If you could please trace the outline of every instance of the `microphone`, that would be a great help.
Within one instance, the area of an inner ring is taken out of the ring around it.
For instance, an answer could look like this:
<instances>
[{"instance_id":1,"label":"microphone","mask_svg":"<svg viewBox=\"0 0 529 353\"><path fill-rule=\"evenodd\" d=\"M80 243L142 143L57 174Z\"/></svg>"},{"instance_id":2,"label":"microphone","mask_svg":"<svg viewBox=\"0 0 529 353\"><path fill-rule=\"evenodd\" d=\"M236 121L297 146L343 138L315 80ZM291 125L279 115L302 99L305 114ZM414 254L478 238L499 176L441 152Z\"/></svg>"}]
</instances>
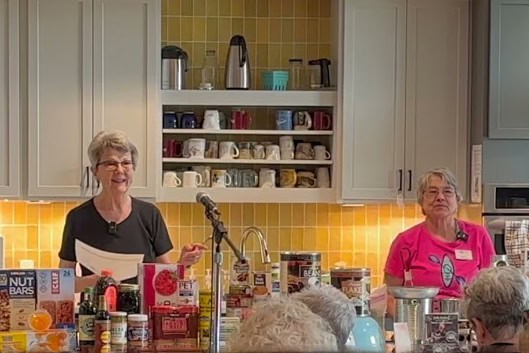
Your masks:
<instances>
[{"instance_id":1,"label":"microphone","mask_svg":"<svg viewBox=\"0 0 529 353\"><path fill-rule=\"evenodd\" d=\"M216 214L220 216L220 213L215 202L212 200L208 194L203 192L199 192L196 196L196 201L201 204L207 209L205 210L211 211Z\"/></svg>"},{"instance_id":2,"label":"microphone","mask_svg":"<svg viewBox=\"0 0 529 353\"><path fill-rule=\"evenodd\" d=\"M109 234L113 235L117 234L117 223L112 221L108 223L108 228L107 230Z\"/></svg>"}]
</instances>

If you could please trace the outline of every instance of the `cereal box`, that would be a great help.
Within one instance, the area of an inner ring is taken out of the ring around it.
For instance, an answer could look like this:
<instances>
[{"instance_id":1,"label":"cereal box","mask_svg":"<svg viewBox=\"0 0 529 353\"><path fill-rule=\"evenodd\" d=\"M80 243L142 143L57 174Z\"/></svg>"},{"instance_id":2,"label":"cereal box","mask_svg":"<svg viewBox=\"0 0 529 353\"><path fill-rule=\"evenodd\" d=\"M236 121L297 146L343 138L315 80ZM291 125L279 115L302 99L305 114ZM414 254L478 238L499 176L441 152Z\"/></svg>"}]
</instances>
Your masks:
<instances>
[{"instance_id":1,"label":"cereal box","mask_svg":"<svg viewBox=\"0 0 529 353\"><path fill-rule=\"evenodd\" d=\"M27 270L2 270L0 273L0 331L19 330L25 330L29 328L28 323L29 315L35 311L36 297L36 275L35 271Z\"/></svg>"},{"instance_id":2,"label":"cereal box","mask_svg":"<svg viewBox=\"0 0 529 353\"><path fill-rule=\"evenodd\" d=\"M138 280L141 289L142 307L142 312L148 315L152 306L177 306L180 300L179 289L179 281L184 280L184 266L176 264L139 264L138 276Z\"/></svg>"},{"instance_id":3,"label":"cereal box","mask_svg":"<svg viewBox=\"0 0 529 353\"><path fill-rule=\"evenodd\" d=\"M74 269L58 269L54 270L36 270L37 280L37 308L47 310L52 317L53 323L51 328L75 328L74 314L75 284L75 274Z\"/></svg>"}]
</instances>

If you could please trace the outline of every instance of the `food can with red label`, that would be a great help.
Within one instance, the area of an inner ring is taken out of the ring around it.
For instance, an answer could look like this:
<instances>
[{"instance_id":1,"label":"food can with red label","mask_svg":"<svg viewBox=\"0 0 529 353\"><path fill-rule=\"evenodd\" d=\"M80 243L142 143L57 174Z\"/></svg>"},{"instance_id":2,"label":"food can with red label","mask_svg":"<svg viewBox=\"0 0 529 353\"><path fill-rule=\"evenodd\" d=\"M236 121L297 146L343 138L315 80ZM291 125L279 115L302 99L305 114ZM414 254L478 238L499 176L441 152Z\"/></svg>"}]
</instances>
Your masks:
<instances>
[{"instance_id":1,"label":"food can with red label","mask_svg":"<svg viewBox=\"0 0 529 353\"><path fill-rule=\"evenodd\" d=\"M304 288L315 285L319 286L321 279L321 253L315 252L280 252L281 266L280 272L281 294L289 294L300 291Z\"/></svg>"},{"instance_id":2,"label":"food can with red label","mask_svg":"<svg viewBox=\"0 0 529 353\"><path fill-rule=\"evenodd\" d=\"M339 289L351 299L355 306L357 315L370 315L370 291L371 287L370 268L331 268L331 283L335 288Z\"/></svg>"}]
</instances>

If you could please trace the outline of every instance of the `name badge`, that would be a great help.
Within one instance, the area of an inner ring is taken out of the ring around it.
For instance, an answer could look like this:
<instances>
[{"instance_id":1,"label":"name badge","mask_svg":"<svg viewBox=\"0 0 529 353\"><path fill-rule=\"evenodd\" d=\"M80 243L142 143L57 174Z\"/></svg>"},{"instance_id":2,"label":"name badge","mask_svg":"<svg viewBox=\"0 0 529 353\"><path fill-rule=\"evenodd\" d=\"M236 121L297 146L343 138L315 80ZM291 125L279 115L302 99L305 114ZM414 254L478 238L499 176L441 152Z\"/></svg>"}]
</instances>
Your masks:
<instances>
[{"instance_id":1,"label":"name badge","mask_svg":"<svg viewBox=\"0 0 529 353\"><path fill-rule=\"evenodd\" d=\"M472 250L455 250L455 256L457 260L473 260Z\"/></svg>"}]
</instances>

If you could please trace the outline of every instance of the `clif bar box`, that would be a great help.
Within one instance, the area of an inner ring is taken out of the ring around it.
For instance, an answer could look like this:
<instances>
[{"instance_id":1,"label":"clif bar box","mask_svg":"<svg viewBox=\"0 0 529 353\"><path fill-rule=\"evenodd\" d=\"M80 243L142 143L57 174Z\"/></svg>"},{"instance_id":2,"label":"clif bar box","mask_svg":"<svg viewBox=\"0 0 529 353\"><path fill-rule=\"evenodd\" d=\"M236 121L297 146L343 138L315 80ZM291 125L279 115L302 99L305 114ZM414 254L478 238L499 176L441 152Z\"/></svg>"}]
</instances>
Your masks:
<instances>
[{"instance_id":1,"label":"clif bar box","mask_svg":"<svg viewBox=\"0 0 529 353\"><path fill-rule=\"evenodd\" d=\"M75 289L75 273L74 269L58 269L54 270L36 270L37 280L37 308L47 310L53 319L52 328L63 329L75 329L74 311Z\"/></svg>"}]
</instances>

